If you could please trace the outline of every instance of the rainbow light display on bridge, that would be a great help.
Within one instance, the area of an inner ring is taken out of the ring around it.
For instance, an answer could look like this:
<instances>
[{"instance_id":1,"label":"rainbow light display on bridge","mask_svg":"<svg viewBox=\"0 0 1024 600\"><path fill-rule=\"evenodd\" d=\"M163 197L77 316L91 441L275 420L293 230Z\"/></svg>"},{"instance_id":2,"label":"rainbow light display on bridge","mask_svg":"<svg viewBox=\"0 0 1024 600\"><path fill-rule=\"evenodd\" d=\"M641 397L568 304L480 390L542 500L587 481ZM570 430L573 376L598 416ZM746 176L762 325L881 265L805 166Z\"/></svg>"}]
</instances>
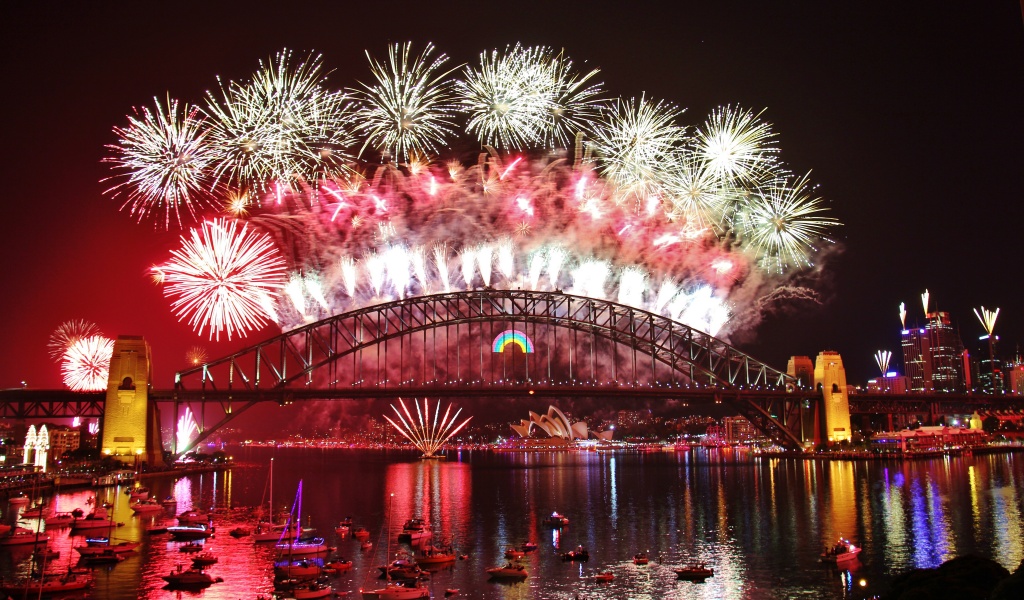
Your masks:
<instances>
[{"instance_id":1,"label":"rainbow light display on bridge","mask_svg":"<svg viewBox=\"0 0 1024 600\"><path fill-rule=\"evenodd\" d=\"M527 353L534 353L534 346L532 340L523 332L510 329L502 332L494 339L491 350L495 353L503 353L508 345L514 345L519 347L522 352Z\"/></svg>"}]
</instances>

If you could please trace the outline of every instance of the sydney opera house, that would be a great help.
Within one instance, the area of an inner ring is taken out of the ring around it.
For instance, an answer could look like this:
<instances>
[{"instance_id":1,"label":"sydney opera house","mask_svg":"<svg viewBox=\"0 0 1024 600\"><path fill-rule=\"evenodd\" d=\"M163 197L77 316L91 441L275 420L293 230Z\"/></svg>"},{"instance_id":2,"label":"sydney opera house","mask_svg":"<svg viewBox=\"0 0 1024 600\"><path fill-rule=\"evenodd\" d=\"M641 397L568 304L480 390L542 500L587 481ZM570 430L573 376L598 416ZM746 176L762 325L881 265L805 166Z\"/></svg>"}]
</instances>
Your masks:
<instances>
[{"instance_id":1,"label":"sydney opera house","mask_svg":"<svg viewBox=\"0 0 1024 600\"><path fill-rule=\"evenodd\" d=\"M544 432L550 438L560 439L569 442L582 439L587 439L592 436L602 440L612 440L613 431L593 432L588 432L588 425L584 422L571 423L564 413L554 406L550 406L546 415L540 415L530 410L529 420L521 420L518 425L512 424L512 428L521 438L530 438L534 427Z\"/></svg>"}]
</instances>

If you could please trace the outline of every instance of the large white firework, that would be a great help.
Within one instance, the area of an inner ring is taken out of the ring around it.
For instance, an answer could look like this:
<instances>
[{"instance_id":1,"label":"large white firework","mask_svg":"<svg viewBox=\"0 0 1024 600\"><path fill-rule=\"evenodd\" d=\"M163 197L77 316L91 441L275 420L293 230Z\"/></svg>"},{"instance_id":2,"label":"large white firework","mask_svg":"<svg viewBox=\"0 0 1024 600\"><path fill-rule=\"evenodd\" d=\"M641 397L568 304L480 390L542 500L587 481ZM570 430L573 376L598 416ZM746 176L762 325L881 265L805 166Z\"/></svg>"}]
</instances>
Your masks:
<instances>
[{"instance_id":1,"label":"large white firework","mask_svg":"<svg viewBox=\"0 0 1024 600\"><path fill-rule=\"evenodd\" d=\"M449 57L442 53L431 59L435 49L431 43L417 56L410 57L412 49L411 43L389 45L387 63L380 63L367 53L375 83L362 85L364 89L353 91L360 104L355 113L355 130L365 138L363 149L369 146L403 161L415 154L435 153L447 144L445 139L456 134L454 118L456 107L453 100L454 80L447 78L451 71L444 71L443 66Z\"/></svg>"},{"instance_id":2,"label":"large white firework","mask_svg":"<svg viewBox=\"0 0 1024 600\"><path fill-rule=\"evenodd\" d=\"M64 355L61 367L63 380L66 386L74 391L96 391L105 390L108 384L110 363L112 355L114 341L101 335L95 335L79 339L70 345Z\"/></svg>"},{"instance_id":3,"label":"large white firework","mask_svg":"<svg viewBox=\"0 0 1024 600\"><path fill-rule=\"evenodd\" d=\"M128 127L114 127L119 142L107 146L111 154L103 160L119 173L111 179L118 182L107 191L116 195L124 194L126 199L122 207L138 220L155 215L168 229L173 221L180 227L182 223L182 211L193 220L199 209L211 206L213 196L210 187L211 166L215 157L214 148L205 141L209 130L197 108L185 105L179 110L178 100L168 99L165 108L158 99L154 99L155 110L145 107L135 109L135 114L128 117Z\"/></svg>"},{"instance_id":4,"label":"large white firework","mask_svg":"<svg viewBox=\"0 0 1024 600\"><path fill-rule=\"evenodd\" d=\"M682 111L672 104L664 101L654 102L642 96L640 99L618 100L602 112L601 126L596 129L592 147L598 157L601 172L623 191L643 197L658 190L668 177L670 157L686 140L684 128L676 123Z\"/></svg>"},{"instance_id":5,"label":"large white firework","mask_svg":"<svg viewBox=\"0 0 1024 600\"><path fill-rule=\"evenodd\" d=\"M56 328L49 338L48 347L51 358L57 362L62 361L68 349L75 343L82 339L94 336L99 334L99 328L95 323L82 319L66 321Z\"/></svg>"},{"instance_id":6,"label":"large white firework","mask_svg":"<svg viewBox=\"0 0 1024 600\"><path fill-rule=\"evenodd\" d=\"M399 400L401 411L392 404L392 408L398 417L397 422L386 415L383 416L394 428L411 442L422 452L424 457L434 457L444 444L468 424L472 417L465 419L461 424L457 424L461 408L451 415L452 405L448 406L442 418L440 412L440 402L438 402L432 417L428 400L424 399L422 410L417 400L413 401L416 411L415 419L401 398Z\"/></svg>"},{"instance_id":7,"label":"large white firework","mask_svg":"<svg viewBox=\"0 0 1024 600\"><path fill-rule=\"evenodd\" d=\"M321 178L336 176L346 168L346 163L351 157L347 150L354 141L349 129L351 116L344 93L327 89L319 55L313 55L293 66L292 53L286 50L279 53L265 65L260 61L260 68L250 82L220 82L220 94L208 93L206 111L212 121L209 139L218 157L213 169L216 180L229 186L259 193L266 191L273 184L288 186L301 181L316 183Z\"/></svg>"},{"instance_id":8,"label":"large white firework","mask_svg":"<svg viewBox=\"0 0 1024 600\"><path fill-rule=\"evenodd\" d=\"M813 188L806 175L801 178L776 182L769 186L744 208L744 212L737 220L740 233L745 237L745 244L757 255L760 265L767 271L781 273L788 269L805 267L813 264L812 254L817 251L819 242L825 238L828 229L839 224L836 219L821 215L827 210L823 205L823 200L814 194Z\"/></svg>"},{"instance_id":9,"label":"large white firework","mask_svg":"<svg viewBox=\"0 0 1024 600\"><path fill-rule=\"evenodd\" d=\"M165 295L172 300L172 307L181 319L188 319L191 326L200 334L207 327L211 339L218 339L223 331L230 340L234 333L244 336L248 330L262 328L270 317L266 309L267 299L276 297L285 284L285 262L269 237L235 221L215 219L190 230L188 237L181 236L181 248L173 251L171 259L159 267L164 275Z\"/></svg>"},{"instance_id":10,"label":"large white firework","mask_svg":"<svg viewBox=\"0 0 1024 600\"><path fill-rule=\"evenodd\" d=\"M539 145L544 138L544 129L549 107L550 83L549 68L545 61L547 50L542 47L528 48L517 44L501 52L497 50L481 53L479 66L467 66L463 78L456 83L462 109L468 116L466 131L477 136L481 143L503 149L522 149Z\"/></svg>"},{"instance_id":11,"label":"large white firework","mask_svg":"<svg viewBox=\"0 0 1024 600\"><path fill-rule=\"evenodd\" d=\"M694 151L706 164L709 170L726 181L735 180L744 183L763 183L772 178L778 150L774 144L775 135L769 123L760 120L761 115L740 107L726 106L714 110L703 125L696 130L694 137Z\"/></svg>"}]
</instances>

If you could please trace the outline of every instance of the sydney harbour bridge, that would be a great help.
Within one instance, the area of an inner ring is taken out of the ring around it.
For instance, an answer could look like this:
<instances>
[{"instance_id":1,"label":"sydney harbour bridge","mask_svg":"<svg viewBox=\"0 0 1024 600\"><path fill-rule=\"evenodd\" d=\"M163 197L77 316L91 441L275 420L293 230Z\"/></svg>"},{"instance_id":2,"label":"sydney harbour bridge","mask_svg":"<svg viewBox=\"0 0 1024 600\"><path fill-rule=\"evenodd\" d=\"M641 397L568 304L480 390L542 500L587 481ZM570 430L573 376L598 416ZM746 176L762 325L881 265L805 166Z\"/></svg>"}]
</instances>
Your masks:
<instances>
[{"instance_id":1,"label":"sydney harbour bridge","mask_svg":"<svg viewBox=\"0 0 1024 600\"><path fill-rule=\"evenodd\" d=\"M172 389L155 388L148 375L149 349L142 339L123 335L115 346L108 391L86 393L57 390L9 390L0 392L0 419L101 418L105 453L154 455L160 450L159 413L178 415L188 406L196 417L200 434L185 447L172 449L176 455L190 450L253 406L269 402L285 405L307 401L391 399L399 397L469 397L497 401L530 398L590 398L616 405L628 400L683 402L698 409L701 404L726 404L776 443L790 449L802 449L829 441L836 430L848 432L850 415L918 414L932 417L1002 408L1023 409L1024 401L1018 397L959 394L850 394L836 385L812 386L810 381L773 368L710 335L660 315L605 300L554 292L485 289L408 298L347 312L288 331L234 353L176 373Z\"/></svg>"}]
</instances>

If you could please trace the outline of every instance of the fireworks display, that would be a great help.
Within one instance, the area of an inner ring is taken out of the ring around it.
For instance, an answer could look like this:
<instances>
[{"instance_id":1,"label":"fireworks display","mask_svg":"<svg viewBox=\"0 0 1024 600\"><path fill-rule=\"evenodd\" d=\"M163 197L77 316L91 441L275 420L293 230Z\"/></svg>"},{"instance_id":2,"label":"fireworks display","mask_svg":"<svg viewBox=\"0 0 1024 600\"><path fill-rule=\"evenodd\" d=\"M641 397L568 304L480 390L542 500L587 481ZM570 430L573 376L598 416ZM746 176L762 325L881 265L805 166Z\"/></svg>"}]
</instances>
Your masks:
<instances>
[{"instance_id":1,"label":"fireworks display","mask_svg":"<svg viewBox=\"0 0 1024 600\"><path fill-rule=\"evenodd\" d=\"M267 235L250 230L247 225L218 218L191 230L189 237L181 236L182 247L172 252L172 259L158 267L163 274L166 296L172 299L172 308L183 318L189 318L191 326L199 333L208 327L211 340L225 331L229 340L233 334L263 327L274 314L267 308L272 299L284 285L284 261Z\"/></svg>"},{"instance_id":2,"label":"fireworks display","mask_svg":"<svg viewBox=\"0 0 1024 600\"><path fill-rule=\"evenodd\" d=\"M64 355L61 367L63 379L66 386L74 391L99 391L107 389L109 374L109 370L114 341L98 334L78 339L69 346Z\"/></svg>"},{"instance_id":3,"label":"fireworks display","mask_svg":"<svg viewBox=\"0 0 1024 600\"><path fill-rule=\"evenodd\" d=\"M51 335L48 344L49 352L52 359L57 362L61 362L69 348L81 339L94 336L99 334L99 330L96 324L85 320L73 320L62 323Z\"/></svg>"},{"instance_id":4,"label":"fireworks display","mask_svg":"<svg viewBox=\"0 0 1024 600\"><path fill-rule=\"evenodd\" d=\"M448 68L448 57L429 44L418 54L410 43L389 46L385 61L370 58L370 80L343 91L330 89L320 55L297 61L287 49L264 63L248 81L221 81L198 110L173 103L136 111L111 147L116 185L132 215L157 217L167 227L186 214L204 222L182 238L182 247L153 269L179 317L212 337L241 335L272 320L284 330L363 306L418 295L487 286L568 292L610 299L662 314L714 335L728 335L732 326L755 324L769 294L811 268L831 243L827 233L837 225L806 176L793 176L782 162L773 129L760 113L733 106L718 109L693 129L680 122L684 111L665 100L606 98L595 69L578 69L562 51L519 45L481 53L476 63ZM202 214L209 198L216 198L236 220ZM476 161L451 160L476 143L484 146Z\"/></svg>"},{"instance_id":5,"label":"fireworks display","mask_svg":"<svg viewBox=\"0 0 1024 600\"><path fill-rule=\"evenodd\" d=\"M878 350L874 355L876 363L878 366L883 377L888 373L890 361L892 356L892 352L887 350Z\"/></svg>"},{"instance_id":6,"label":"fireworks display","mask_svg":"<svg viewBox=\"0 0 1024 600\"><path fill-rule=\"evenodd\" d=\"M988 336L992 336L994 331L995 324L999 314L1000 309L998 308L994 311L988 310L983 306L979 309L974 309L975 314Z\"/></svg>"},{"instance_id":7,"label":"fireworks display","mask_svg":"<svg viewBox=\"0 0 1024 600\"><path fill-rule=\"evenodd\" d=\"M175 448L186 448L198 429L194 416L190 408L186 407L184 412L177 422L176 427L176 444Z\"/></svg>"},{"instance_id":8,"label":"fireworks display","mask_svg":"<svg viewBox=\"0 0 1024 600\"><path fill-rule=\"evenodd\" d=\"M433 457L448 440L469 423L472 417L467 418L460 424L456 424L461 408L451 415L451 405L449 404L442 418L440 414L440 400L436 406L432 417L428 400L424 399L422 410L416 400L412 401L415 407L416 417L414 418L404 403L400 398L401 411L392 404L393 409L398 417L398 423L386 415L383 417L399 432L411 442L422 452L424 457Z\"/></svg>"},{"instance_id":9,"label":"fireworks display","mask_svg":"<svg viewBox=\"0 0 1024 600\"><path fill-rule=\"evenodd\" d=\"M205 363L208 359L209 355L206 349L200 346L191 346L186 353L186 360L190 365L195 366Z\"/></svg>"}]
</instances>

